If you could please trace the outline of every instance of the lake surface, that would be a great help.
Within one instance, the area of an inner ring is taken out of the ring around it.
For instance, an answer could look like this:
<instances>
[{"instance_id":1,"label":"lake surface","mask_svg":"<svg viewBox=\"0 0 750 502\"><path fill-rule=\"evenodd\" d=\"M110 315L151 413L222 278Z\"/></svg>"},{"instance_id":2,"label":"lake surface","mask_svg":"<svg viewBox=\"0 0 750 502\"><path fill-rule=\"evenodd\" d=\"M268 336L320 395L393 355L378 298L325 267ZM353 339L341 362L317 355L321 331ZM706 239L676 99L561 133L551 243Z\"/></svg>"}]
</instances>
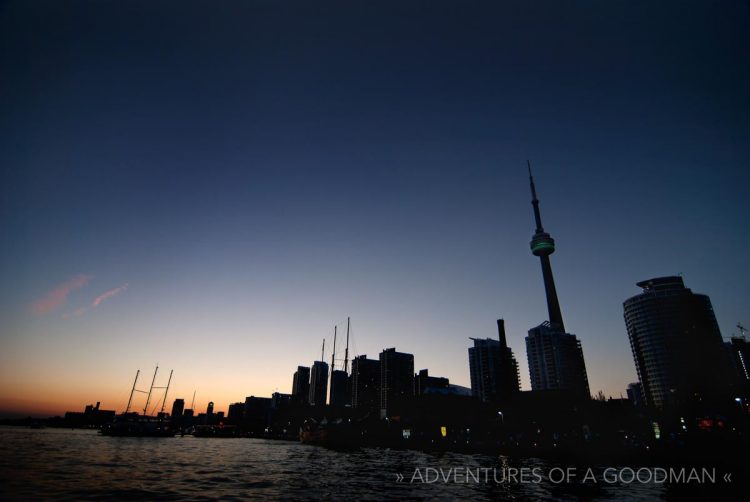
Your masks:
<instances>
[{"instance_id":1,"label":"lake surface","mask_svg":"<svg viewBox=\"0 0 750 502\"><path fill-rule=\"evenodd\" d=\"M259 499L308 500L609 500L685 500L686 490L695 491L695 483L677 487L655 482L603 482L601 465L593 470L599 481L581 482L586 466L559 466L537 459L511 459L501 456L473 455L450 453L432 454L415 451L366 448L349 451L339 451L291 442L241 438L224 439L183 437L167 438L122 438L101 436L95 430L33 429L18 427L0 427L0 500L36 500L43 499L76 500L140 499L151 500L236 500ZM566 469L574 469L576 478L569 482L559 482Z\"/></svg>"}]
</instances>

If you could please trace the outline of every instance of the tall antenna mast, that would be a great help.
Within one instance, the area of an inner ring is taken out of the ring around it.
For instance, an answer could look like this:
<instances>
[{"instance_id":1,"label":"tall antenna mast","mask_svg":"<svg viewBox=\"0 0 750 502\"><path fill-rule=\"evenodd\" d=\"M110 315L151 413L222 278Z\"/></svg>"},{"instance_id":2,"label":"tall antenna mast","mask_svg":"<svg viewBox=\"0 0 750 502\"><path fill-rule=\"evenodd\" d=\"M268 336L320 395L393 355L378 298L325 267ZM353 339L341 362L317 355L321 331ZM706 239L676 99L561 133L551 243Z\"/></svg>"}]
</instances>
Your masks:
<instances>
[{"instance_id":1,"label":"tall antenna mast","mask_svg":"<svg viewBox=\"0 0 750 502\"><path fill-rule=\"evenodd\" d=\"M165 392L161 409L161 413L165 412L164 411L165 406L168 392L171 381L173 370L170 370L170 374L167 386Z\"/></svg>"},{"instance_id":2,"label":"tall antenna mast","mask_svg":"<svg viewBox=\"0 0 750 502\"><path fill-rule=\"evenodd\" d=\"M324 360L325 341L325 338L323 338L323 341L321 355L321 362L325 361Z\"/></svg>"},{"instance_id":3,"label":"tall antenna mast","mask_svg":"<svg viewBox=\"0 0 750 502\"><path fill-rule=\"evenodd\" d=\"M148 414L147 413L147 409L150 399L151 394L154 386L155 380L158 370L158 364L155 369L155 370L151 385L144 408L144 415Z\"/></svg>"},{"instance_id":4,"label":"tall antenna mast","mask_svg":"<svg viewBox=\"0 0 750 502\"><path fill-rule=\"evenodd\" d=\"M126 409L125 413L127 414L129 411L131 405L133 394L136 390L135 388L139 376L140 370L137 370L137 371L131 392Z\"/></svg>"},{"instance_id":5,"label":"tall antenna mast","mask_svg":"<svg viewBox=\"0 0 750 502\"><path fill-rule=\"evenodd\" d=\"M195 407L194 409L194 404L196 392L196 390L194 390L194 392L191 404L191 411L192 409L194 413Z\"/></svg>"},{"instance_id":6,"label":"tall antenna mast","mask_svg":"<svg viewBox=\"0 0 750 502\"><path fill-rule=\"evenodd\" d=\"M555 240L543 229L537 195L531 169L530 161L527 162L532 199L532 203L536 226L535 232L530 243L532 254L539 257L543 274L543 278L548 309L549 321L550 325L561 332L565 330L555 285L549 256L555 251Z\"/></svg>"},{"instance_id":7,"label":"tall antenna mast","mask_svg":"<svg viewBox=\"0 0 750 502\"><path fill-rule=\"evenodd\" d=\"M347 317L347 333L346 344L345 355L344 370L348 375L348 356L349 344L350 322L350 317Z\"/></svg>"}]
</instances>

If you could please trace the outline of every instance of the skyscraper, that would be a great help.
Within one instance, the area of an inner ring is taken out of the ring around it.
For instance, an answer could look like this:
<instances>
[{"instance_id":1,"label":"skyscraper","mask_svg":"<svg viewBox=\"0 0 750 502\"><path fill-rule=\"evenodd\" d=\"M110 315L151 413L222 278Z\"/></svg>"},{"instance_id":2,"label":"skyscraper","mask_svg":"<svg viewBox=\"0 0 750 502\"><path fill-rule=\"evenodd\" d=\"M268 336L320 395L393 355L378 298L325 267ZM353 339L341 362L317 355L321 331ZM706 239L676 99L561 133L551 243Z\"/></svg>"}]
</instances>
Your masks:
<instances>
[{"instance_id":1,"label":"skyscraper","mask_svg":"<svg viewBox=\"0 0 750 502\"><path fill-rule=\"evenodd\" d=\"M554 240L543 228L535 186L529 162L529 177L536 228L530 244L532 254L540 258L548 310L549 321L529 330L526 340L527 354L532 390L565 390L584 398L590 397L587 375L581 345L575 335L566 333L555 286L549 257L555 250Z\"/></svg>"},{"instance_id":2,"label":"skyscraper","mask_svg":"<svg viewBox=\"0 0 750 502\"><path fill-rule=\"evenodd\" d=\"M400 401L412 397L414 389L413 383L414 373L414 356L410 354L397 352L395 348L384 349L380 354L380 404L381 414L385 416L392 411L393 406Z\"/></svg>"},{"instance_id":3,"label":"skyscraper","mask_svg":"<svg viewBox=\"0 0 750 502\"><path fill-rule=\"evenodd\" d=\"M380 360L367 359L367 355L361 355L352 359L352 406L359 410L375 410L379 409L380 401Z\"/></svg>"},{"instance_id":4,"label":"skyscraper","mask_svg":"<svg viewBox=\"0 0 750 502\"><path fill-rule=\"evenodd\" d=\"M507 345L504 322L503 318L497 320L499 339L479 339L471 338L475 346L468 348L472 394L484 402L498 402L506 400L516 394L520 388L517 362L512 351Z\"/></svg>"},{"instance_id":5,"label":"skyscraper","mask_svg":"<svg viewBox=\"0 0 750 502\"><path fill-rule=\"evenodd\" d=\"M526 345L532 390L562 390L570 392L582 398L591 397L581 345L575 335L562 332L552 327L551 323L545 322L540 325L529 330L526 340Z\"/></svg>"},{"instance_id":6,"label":"skyscraper","mask_svg":"<svg viewBox=\"0 0 750 502\"><path fill-rule=\"evenodd\" d=\"M293 376L292 394L294 400L299 403L304 402L309 402L310 376L310 367L299 366L298 367Z\"/></svg>"},{"instance_id":7,"label":"skyscraper","mask_svg":"<svg viewBox=\"0 0 750 502\"><path fill-rule=\"evenodd\" d=\"M328 374L329 368L328 364L323 361L315 361L312 367L310 375L309 402L312 406L325 405L326 403L328 384Z\"/></svg>"},{"instance_id":8,"label":"skyscraper","mask_svg":"<svg viewBox=\"0 0 750 502\"><path fill-rule=\"evenodd\" d=\"M708 296L694 293L685 286L681 276L668 276L637 282L643 292L624 301L624 316L636 368L647 404L660 408L679 406L719 398L723 391L728 391L728 363L722 342L721 334Z\"/></svg>"},{"instance_id":9,"label":"skyscraper","mask_svg":"<svg viewBox=\"0 0 750 502\"><path fill-rule=\"evenodd\" d=\"M349 381L349 376L346 371L340 370L333 370L331 375L330 404L337 406L343 406L351 404L350 402Z\"/></svg>"}]
</instances>

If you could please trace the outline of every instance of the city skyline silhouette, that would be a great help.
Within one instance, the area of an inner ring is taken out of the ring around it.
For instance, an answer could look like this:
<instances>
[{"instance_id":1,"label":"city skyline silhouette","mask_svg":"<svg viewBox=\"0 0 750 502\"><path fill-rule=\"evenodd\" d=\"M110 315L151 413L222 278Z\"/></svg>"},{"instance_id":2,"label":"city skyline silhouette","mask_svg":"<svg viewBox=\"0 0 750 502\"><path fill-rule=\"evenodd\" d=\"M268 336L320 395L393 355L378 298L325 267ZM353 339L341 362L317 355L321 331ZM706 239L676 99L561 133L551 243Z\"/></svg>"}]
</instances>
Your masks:
<instances>
[{"instance_id":1,"label":"city skyline silhouette","mask_svg":"<svg viewBox=\"0 0 750 502\"><path fill-rule=\"evenodd\" d=\"M619 5L561 6L554 2L456 6L438 1L429 9L396 3L382 10L341 3L284 10L262 3L216 5L207 18L201 3L185 2L177 17L170 6L149 6L148 14L107 4L48 5L42 12L13 1L0 8L0 39L7 50L0 60L3 117L0 121L0 209L0 413L58 414L99 400L108 409L123 409L134 372L160 364L175 371L172 396L188 399L197 389L197 410L213 401L219 410L243 397L291 391L293 369L317 360L320 340L352 318L352 354L373 357L389 346L415 355L414 367L469 387L468 339L495 337L497 318L505 319L508 344L518 359L522 390L531 388L523 338L548 317L539 265L527 246L535 222L529 203L527 159L531 160L545 224L555 238L554 272L566 328L582 342L591 391L618 397L636 377L621 303L638 292L637 281L682 274L692 290L711 297L722 336L731 337L738 322L747 323L747 211L750 66L747 62L747 6L733 1L719 8L652 5L630 11Z\"/></svg>"}]
</instances>

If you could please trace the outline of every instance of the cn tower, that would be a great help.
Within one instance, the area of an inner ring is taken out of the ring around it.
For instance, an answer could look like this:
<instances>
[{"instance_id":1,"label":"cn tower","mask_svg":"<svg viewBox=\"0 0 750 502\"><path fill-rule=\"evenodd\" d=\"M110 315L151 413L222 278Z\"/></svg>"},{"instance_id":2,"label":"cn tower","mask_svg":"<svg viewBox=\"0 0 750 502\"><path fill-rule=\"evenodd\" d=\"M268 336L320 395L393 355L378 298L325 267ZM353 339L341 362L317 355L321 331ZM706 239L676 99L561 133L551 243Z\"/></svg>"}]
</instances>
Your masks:
<instances>
[{"instance_id":1,"label":"cn tower","mask_svg":"<svg viewBox=\"0 0 750 502\"><path fill-rule=\"evenodd\" d=\"M561 332L565 332L562 316L557 295L549 256L554 252L555 248L554 239L543 229L537 196L534 182L531 170L530 161L527 161L528 165L530 185L532 196L532 202L536 224L536 229L531 241L530 246L532 253L540 258L545 288L550 325Z\"/></svg>"}]
</instances>

